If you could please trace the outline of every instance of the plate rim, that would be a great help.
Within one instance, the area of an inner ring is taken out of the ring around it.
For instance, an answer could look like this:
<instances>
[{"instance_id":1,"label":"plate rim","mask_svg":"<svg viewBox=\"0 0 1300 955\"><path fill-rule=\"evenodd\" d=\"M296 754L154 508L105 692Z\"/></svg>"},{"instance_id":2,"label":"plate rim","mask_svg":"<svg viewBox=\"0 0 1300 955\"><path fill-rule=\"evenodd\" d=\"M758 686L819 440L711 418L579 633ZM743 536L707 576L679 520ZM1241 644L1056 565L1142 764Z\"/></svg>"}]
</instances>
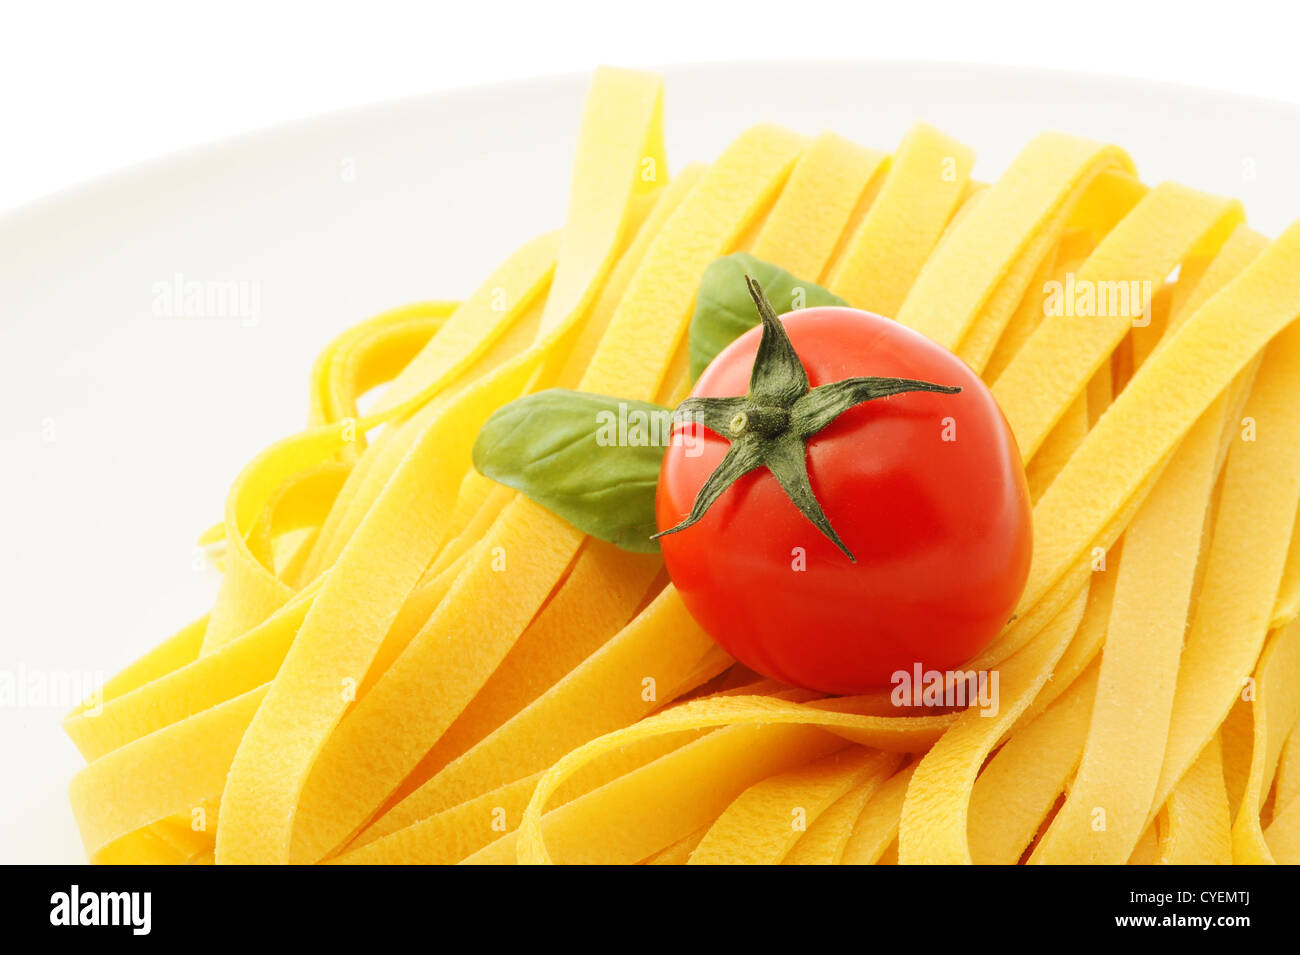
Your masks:
<instances>
[{"instance_id":1,"label":"plate rim","mask_svg":"<svg viewBox=\"0 0 1300 955\"><path fill-rule=\"evenodd\" d=\"M558 90L588 82L593 70L576 70L468 84L376 100L366 103L323 111L255 127L163 153L107 170L0 211L0 236L73 205L148 179L164 170L206 160L220 151L250 149L278 138L294 136L352 122L371 115L414 108L416 104L500 97L513 89L547 87ZM1098 72L959 61L912 59L819 59L794 58L769 60L746 59L734 61L708 60L628 68L660 73L667 81L693 74L780 69L807 72L819 70L850 70L889 72L933 71L1052 82L1149 91L1169 95L1180 93L1252 110L1288 113L1300 123L1300 102L1177 82Z\"/></svg>"}]
</instances>

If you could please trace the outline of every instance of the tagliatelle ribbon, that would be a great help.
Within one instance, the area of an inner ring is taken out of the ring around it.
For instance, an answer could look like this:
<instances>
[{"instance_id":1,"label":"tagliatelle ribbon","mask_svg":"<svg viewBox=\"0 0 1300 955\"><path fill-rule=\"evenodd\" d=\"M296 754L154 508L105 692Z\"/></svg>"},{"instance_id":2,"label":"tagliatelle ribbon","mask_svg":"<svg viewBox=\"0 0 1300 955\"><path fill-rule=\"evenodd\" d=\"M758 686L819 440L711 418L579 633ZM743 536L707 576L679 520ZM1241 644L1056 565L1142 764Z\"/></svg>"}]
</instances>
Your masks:
<instances>
[{"instance_id":1,"label":"tagliatelle ribbon","mask_svg":"<svg viewBox=\"0 0 1300 955\"><path fill-rule=\"evenodd\" d=\"M1076 396L1053 426L1039 447L1026 461L1026 477L1032 500L1035 504L1081 444L1092 424L1087 393ZM1012 352L1004 357L995 351L985 372L996 380L992 362L997 361L998 374L1011 361L1018 350L1038 326L1045 302L1045 293L1041 297L1036 290L1049 288L1052 282L1061 283L1056 287L1062 287L1070 275L1077 272L1087 258L1086 254L1065 256L1062 250L1058 250L1058 256L1064 256L1045 273L1047 277L1041 286L1035 284L1013 317L999 345L1013 335L1020 339Z\"/></svg>"},{"instance_id":2,"label":"tagliatelle ribbon","mask_svg":"<svg viewBox=\"0 0 1300 955\"><path fill-rule=\"evenodd\" d=\"M1035 508L1035 555L1021 607L1030 608L1096 538L1110 516L1122 508L1164 460L1189 427L1271 337L1300 315L1300 276L1288 269L1300 250L1300 227L1293 226L1235 279L1205 303L1162 348L1147 361L1099 421Z\"/></svg>"},{"instance_id":3,"label":"tagliatelle ribbon","mask_svg":"<svg viewBox=\"0 0 1300 955\"><path fill-rule=\"evenodd\" d=\"M1232 863L1231 820L1224 780L1220 740L1217 734L1173 789L1158 820L1159 846L1159 864L1227 865Z\"/></svg>"},{"instance_id":4,"label":"tagliatelle ribbon","mask_svg":"<svg viewBox=\"0 0 1300 955\"><path fill-rule=\"evenodd\" d=\"M65 723L89 764L72 782L72 802L89 856L96 862L335 861L342 863L501 862L884 864L896 862L1286 862L1300 859L1295 617L1300 610L1299 453L1290 438L1300 426L1300 224L1271 243L1242 225L1238 205L1170 184L1147 190L1120 149L1053 133L1036 138L991 185L972 181L973 152L933 128L914 126L891 157L827 133L810 140L770 125L745 132L711 167L690 166L668 179L657 77L601 69L587 98L564 229L524 245L462 302L429 302L393 309L343 332L322 350L310 378L308 429L259 454L232 485L224 521L200 539L219 548L224 577L214 608L114 678ZM1027 588L1011 624L966 667L999 677L995 707L954 712L896 708L888 692L837 700L786 690L733 664L692 621L654 556L617 552L471 469L468 451L479 422L507 400L552 385L675 404L688 390L686 332L702 271L716 256L744 249L861 307L891 314L955 351L989 379L1021 446L1034 499L1034 556ZM1070 314L1065 287L1129 298L1104 314Z\"/></svg>"},{"instance_id":5,"label":"tagliatelle ribbon","mask_svg":"<svg viewBox=\"0 0 1300 955\"><path fill-rule=\"evenodd\" d=\"M234 672L239 674L237 675L244 680L248 680L253 673L255 673L255 669L251 670L244 670L238 667L235 667ZM330 438L333 438L333 435L326 435L325 439L327 444ZM172 700L177 699L175 696L169 696L168 702L172 702ZM156 711L149 713L149 716L156 716ZM99 729L99 724L96 724L96 729Z\"/></svg>"},{"instance_id":6,"label":"tagliatelle ribbon","mask_svg":"<svg viewBox=\"0 0 1300 955\"><path fill-rule=\"evenodd\" d=\"M1030 143L928 260L898 312L897 319L961 355L960 346L979 319L986 327L979 332L980 350L986 358L1024 292L1026 284L1063 229L1070 208L1095 176L1108 169L1132 170L1131 160L1119 149L1057 134L1043 134ZM983 360L971 363L982 368Z\"/></svg>"},{"instance_id":7,"label":"tagliatelle ribbon","mask_svg":"<svg viewBox=\"0 0 1300 955\"><path fill-rule=\"evenodd\" d=\"M866 745L885 744L923 746L935 737L951 720L938 716L892 718L834 711L822 705L791 703L764 697L707 699L690 702L584 744L556 762L539 781L518 831L519 862L542 863L551 861L542 833L541 810L557 787L585 764L603 753L640 740L680 730L739 724L793 724L824 728L840 733ZM852 698L846 698L842 706L852 705ZM905 732L909 734L909 743L899 736Z\"/></svg>"},{"instance_id":8,"label":"tagliatelle ribbon","mask_svg":"<svg viewBox=\"0 0 1300 955\"><path fill-rule=\"evenodd\" d=\"M1067 799L1037 848L1035 861L1053 861L1053 851L1072 861L1108 861L1118 865L1128 858L1146 823L1163 749L1202 534L1201 517L1209 503L1227 400L1222 396L1201 418L1181 444L1130 525L1119 567L1089 732L1080 767Z\"/></svg>"},{"instance_id":9,"label":"tagliatelle ribbon","mask_svg":"<svg viewBox=\"0 0 1300 955\"><path fill-rule=\"evenodd\" d=\"M683 202L695 189L706 169L701 163L685 166L661 191L656 202L632 240L608 274L600 293L558 372L545 383L558 387L576 388L585 374L629 285L640 269L652 244Z\"/></svg>"},{"instance_id":10,"label":"tagliatelle ribbon","mask_svg":"<svg viewBox=\"0 0 1300 955\"><path fill-rule=\"evenodd\" d=\"M887 154L857 146L834 134L826 132L813 140L800 156L769 212L736 240L737 250L745 250L806 280L819 276L828 266L846 230L854 229L854 218L870 208L875 196L874 188L888 164ZM684 400L690 391L688 338L681 339L656 395L660 402L674 408Z\"/></svg>"},{"instance_id":11,"label":"tagliatelle ribbon","mask_svg":"<svg viewBox=\"0 0 1300 955\"><path fill-rule=\"evenodd\" d=\"M431 302L399 307L380 314L342 333L321 352L313 369L309 424L318 425L358 416L358 398L378 385L394 381L418 356L430 353L429 341L442 330L451 316L459 316L462 327L465 321L460 302ZM455 358L443 357L447 366L467 366L501 329L494 324L489 333L466 336L464 328L450 327L438 348L445 357L456 353L451 339L464 338L463 349ZM546 258L554 258L547 239L537 249ZM385 405L390 407L399 403L400 395L385 393ZM428 377L435 380L444 376L435 374Z\"/></svg>"},{"instance_id":12,"label":"tagliatelle ribbon","mask_svg":"<svg viewBox=\"0 0 1300 955\"><path fill-rule=\"evenodd\" d=\"M1248 782L1253 751L1253 716L1251 705L1239 695L1217 732L1221 742L1221 756L1225 793L1228 802L1230 818L1236 814Z\"/></svg>"},{"instance_id":13,"label":"tagliatelle ribbon","mask_svg":"<svg viewBox=\"0 0 1300 955\"><path fill-rule=\"evenodd\" d=\"M301 788L329 733L341 719L352 698L349 691L364 679L384 634L432 556L459 481L449 480L438 490L435 476L458 477L460 473L435 467L439 457L468 460L472 438L493 409L519 392L533 369L529 363L519 363L470 390L435 423L410 452L325 579L234 758L222 804L225 823L217 832L217 861L288 861L290 833ZM358 595L365 594L365 612L358 605Z\"/></svg>"},{"instance_id":14,"label":"tagliatelle ribbon","mask_svg":"<svg viewBox=\"0 0 1300 955\"><path fill-rule=\"evenodd\" d=\"M316 593L310 588L240 638L103 702L102 709L93 714L77 713L65 721L65 728L86 758L93 760L118 748L269 682L278 670Z\"/></svg>"},{"instance_id":15,"label":"tagliatelle ribbon","mask_svg":"<svg viewBox=\"0 0 1300 955\"><path fill-rule=\"evenodd\" d=\"M659 707L658 691L672 691L691 673L697 661L710 650L711 643L669 588L648 608L603 647L489 735L452 762L378 820L367 835L382 835L493 788L545 768L563 753L598 734L634 722Z\"/></svg>"},{"instance_id":16,"label":"tagliatelle ribbon","mask_svg":"<svg viewBox=\"0 0 1300 955\"><path fill-rule=\"evenodd\" d=\"M868 801L899 766L900 758L898 754L882 752L871 755L864 777L820 814L798 839L782 861L787 865L827 865L840 864L855 825Z\"/></svg>"},{"instance_id":17,"label":"tagliatelle ribbon","mask_svg":"<svg viewBox=\"0 0 1300 955\"><path fill-rule=\"evenodd\" d=\"M918 124L903 138L882 188L830 273L828 289L864 309L891 317L895 315L938 241L968 187L974 155L970 149L925 124Z\"/></svg>"},{"instance_id":18,"label":"tagliatelle ribbon","mask_svg":"<svg viewBox=\"0 0 1300 955\"><path fill-rule=\"evenodd\" d=\"M1300 547L1296 546L1297 537L1300 537L1300 518L1297 519L1297 526L1292 532L1292 545L1289 550L1277 599L1270 624L1271 628L1278 628L1288 624L1300 615Z\"/></svg>"},{"instance_id":19,"label":"tagliatelle ribbon","mask_svg":"<svg viewBox=\"0 0 1300 955\"><path fill-rule=\"evenodd\" d=\"M249 552L245 539L246 529L277 489L297 471L317 464L345 448L369 428L399 416L403 410L437 394L450 372L442 380L430 382L425 390L357 422L330 422L272 447L246 468L231 490L228 501L225 540L228 551L226 575L216 601L204 643L205 653L249 630L285 602L293 591ZM516 323L526 312L529 304L548 284L554 265L554 239L547 238L530 243L499 270L485 288L501 290L508 297L502 324ZM363 473L362 463L382 454L385 445L368 447L341 490L317 538L316 551L328 547L332 520L336 514L344 514ZM473 298L457 311L480 315L490 304ZM303 573L314 578L319 570L308 556Z\"/></svg>"},{"instance_id":20,"label":"tagliatelle ribbon","mask_svg":"<svg viewBox=\"0 0 1300 955\"><path fill-rule=\"evenodd\" d=\"M294 809L332 729L341 720L349 700L341 689L365 677L376 645L436 550L445 517L463 471L447 468L446 460L468 462L470 445L487 413L520 392L544 355L582 315L584 305L595 292L588 287L609 267L625 214L619 202L614 222L607 221L611 193L630 197L642 187L643 158L660 154L660 96L657 79L621 72L595 87L591 117L613 108L620 116L616 124L594 123L584 129L579 151L629 156L630 163L602 165L599 175L581 179L570 206L602 218L597 223L581 218L566 228L560 250L571 257L557 265L557 276L586 275L586 281L570 277L561 297L548 296L538 345L458 397L409 450L336 561L230 767L231 788L223 799L224 823L217 836L217 861L289 861L292 827L313 821ZM458 480L441 497L428 486L440 476ZM360 703L385 699L383 677ZM482 565L481 558L472 560L450 593ZM357 614L357 595L365 594L367 614ZM392 674L409 651L409 646L384 676ZM420 460L424 450L443 459Z\"/></svg>"},{"instance_id":21,"label":"tagliatelle ribbon","mask_svg":"<svg viewBox=\"0 0 1300 955\"><path fill-rule=\"evenodd\" d=\"M1258 660L1280 582L1290 528L1294 524L1300 490L1300 448L1292 438L1300 424L1300 326L1293 325L1267 349L1244 413L1254 421L1258 441L1235 440L1227 459L1224 482L1199 599L1186 636L1170 720L1168 743L1153 804L1159 806L1223 721ZM1206 311L1247 280L1279 245L1295 235L1294 229L1283 236L1237 279L1202 307ZM1152 363L1175 346L1177 339L1153 357ZM1193 316L1177 335L1192 331Z\"/></svg>"},{"instance_id":22,"label":"tagliatelle ribbon","mask_svg":"<svg viewBox=\"0 0 1300 955\"><path fill-rule=\"evenodd\" d=\"M329 861L340 864L445 864L458 862L503 839L516 829L541 773L539 772L516 780L380 835L374 826L351 844L349 849ZM561 805L595 790L609 782L647 765L702 736L703 732L686 732L647 740L590 764L557 791L556 802Z\"/></svg>"},{"instance_id":23,"label":"tagliatelle ribbon","mask_svg":"<svg viewBox=\"0 0 1300 955\"><path fill-rule=\"evenodd\" d=\"M973 708L967 709L919 763L908 788L899 826L899 864L966 863L971 862L967 831L970 793L982 764L1002 736L1032 701L1082 622L1086 626L1085 607L1090 605L1094 617L1103 618L1109 601L1103 592L1089 587L1075 596L1035 639L1000 667L999 708L992 715Z\"/></svg>"},{"instance_id":24,"label":"tagliatelle ribbon","mask_svg":"<svg viewBox=\"0 0 1300 955\"><path fill-rule=\"evenodd\" d=\"M1300 791L1300 778L1296 778L1300 771L1300 736L1294 728L1284 744L1279 757L1275 786L1275 815L1290 803Z\"/></svg>"},{"instance_id":25,"label":"tagliatelle ribbon","mask_svg":"<svg viewBox=\"0 0 1300 955\"><path fill-rule=\"evenodd\" d=\"M405 404L380 412L393 425L380 433L358 456L325 521L303 565L303 578L314 579L331 566L421 434L425 433L472 384L506 373L522 360L540 366L541 359L532 349L555 259L527 255L522 264L531 268L521 269L518 257L489 279L487 287L493 290L492 307L471 297L463 308L495 307L498 302L511 317L506 330L458 379L441 383L425 401L409 400L419 406L408 417L401 414Z\"/></svg>"},{"instance_id":26,"label":"tagliatelle ribbon","mask_svg":"<svg viewBox=\"0 0 1300 955\"><path fill-rule=\"evenodd\" d=\"M1265 832L1265 837L1271 854L1276 864L1289 865L1300 864L1300 800L1292 798L1275 815Z\"/></svg>"},{"instance_id":27,"label":"tagliatelle ribbon","mask_svg":"<svg viewBox=\"0 0 1300 955\"><path fill-rule=\"evenodd\" d=\"M896 846L902 807L915 767L914 763L905 767L884 782L868 800L855 822L841 858L841 864L852 865L878 864L891 845Z\"/></svg>"},{"instance_id":28,"label":"tagliatelle ribbon","mask_svg":"<svg viewBox=\"0 0 1300 955\"><path fill-rule=\"evenodd\" d=\"M500 839L515 829L542 773L537 772L412 821L395 812L384 816L359 836L336 861L349 864L370 864L390 862L455 862ZM588 793L630 771L646 765L709 732L709 728L667 734L645 739L626 748L611 750L581 768L556 790L555 801L559 805ZM467 827L467 819L483 820L485 805L494 811L491 833L480 826ZM784 691L770 680L763 688L783 698L792 697L792 691ZM689 688L699 685L699 678L689 678L682 686ZM794 696L805 698L810 694L793 692ZM715 651L710 651L702 662L708 661ZM474 842L466 849L467 839ZM712 662L705 665L712 671Z\"/></svg>"},{"instance_id":29,"label":"tagliatelle ribbon","mask_svg":"<svg viewBox=\"0 0 1300 955\"><path fill-rule=\"evenodd\" d=\"M1144 321L1152 292L1184 257L1203 244L1215 249L1241 219L1240 204L1207 196L1170 184L1163 184L1144 197L1110 232L1083 265L1078 276L1062 290L1060 307L1065 313L1048 317L1033 333L992 388L1001 405L1017 413L1010 421L1023 455L1032 456L1055 422L1054 414L1064 410L1136 321ZM1075 288L1092 293L1093 307L1077 314L1086 297L1070 295Z\"/></svg>"},{"instance_id":30,"label":"tagliatelle ribbon","mask_svg":"<svg viewBox=\"0 0 1300 955\"><path fill-rule=\"evenodd\" d=\"M814 281L820 277L869 182L887 160L887 154L856 145L828 131L814 139L797 163L750 250L758 258L781 266L796 276Z\"/></svg>"},{"instance_id":31,"label":"tagliatelle ribbon","mask_svg":"<svg viewBox=\"0 0 1300 955\"><path fill-rule=\"evenodd\" d=\"M1261 655L1255 676L1253 748L1247 787L1239 804L1232 829L1232 857L1236 864L1270 864L1274 862L1260 819L1260 812L1271 784L1283 743L1300 716L1300 623L1294 623L1275 633Z\"/></svg>"},{"instance_id":32,"label":"tagliatelle ribbon","mask_svg":"<svg viewBox=\"0 0 1300 955\"><path fill-rule=\"evenodd\" d=\"M267 690L264 685L117 749L93 762L74 779L69 794L89 856L94 859L117 841L142 828L179 813L189 813L198 807L215 815L232 758ZM132 781L142 778L150 780L147 788L131 785Z\"/></svg>"},{"instance_id":33,"label":"tagliatelle ribbon","mask_svg":"<svg viewBox=\"0 0 1300 955\"><path fill-rule=\"evenodd\" d=\"M547 813L544 819L535 818L537 797L533 797L518 830L465 860L464 864L495 864L543 861L534 857L535 831L543 829L560 859L567 863L633 863L669 845L718 816L736 795L755 783L847 746L844 740L809 726L733 726L711 733ZM673 780L695 778L706 773L711 784L705 789L668 785ZM539 791L550 786L553 771L548 771L539 782ZM628 818L636 819L637 824L628 826Z\"/></svg>"},{"instance_id":34,"label":"tagliatelle ribbon","mask_svg":"<svg viewBox=\"0 0 1300 955\"><path fill-rule=\"evenodd\" d=\"M1049 707L1008 740L982 770L973 787L968 812L968 836L972 861L976 864L1015 864L1028 848L1076 769L1084 746L1097 682L1095 666Z\"/></svg>"},{"instance_id":35,"label":"tagliatelle ribbon","mask_svg":"<svg viewBox=\"0 0 1300 955\"><path fill-rule=\"evenodd\" d=\"M694 832L689 834L668 847L653 854L640 863L644 865L684 865L688 863L691 854L707 830L704 826Z\"/></svg>"},{"instance_id":36,"label":"tagliatelle ribbon","mask_svg":"<svg viewBox=\"0 0 1300 955\"><path fill-rule=\"evenodd\" d=\"M1072 210L1054 250L1043 258L1020 303L1011 314L989 355L982 373L986 380L995 382L1044 319L1044 308L1050 288L1063 288L1070 274L1076 273L1098 244L1147 192L1147 188L1133 176L1116 170L1106 170L1092 180Z\"/></svg>"},{"instance_id":37,"label":"tagliatelle ribbon","mask_svg":"<svg viewBox=\"0 0 1300 955\"><path fill-rule=\"evenodd\" d=\"M591 657L629 622L654 580L662 571L662 562L653 555L624 552L605 542L591 539L586 542L569 574L499 665L480 692L443 735L412 775L418 784L475 745Z\"/></svg>"},{"instance_id":38,"label":"tagliatelle ribbon","mask_svg":"<svg viewBox=\"0 0 1300 955\"><path fill-rule=\"evenodd\" d=\"M883 755L860 747L842 750L789 772L768 778L750 787L730 804L709 829L691 856L690 864L775 864L783 861L809 824L814 822L841 797L863 781L883 764Z\"/></svg>"},{"instance_id":39,"label":"tagliatelle ribbon","mask_svg":"<svg viewBox=\"0 0 1300 955\"><path fill-rule=\"evenodd\" d=\"M332 848L362 827L462 710L516 640L577 553L584 536L562 520L525 498L515 498L503 511L483 547L454 584L445 601L331 739L317 761L313 777L322 790L307 789L294 824L328 826L328 833L309 837L314 845ZM646 377L640 387L630 380L604 380L621 372L633 354L641 357L639 373L645 376L646 355L662 354L661 373L689 317L691 299L685 281L675 280L682 293L677 309L667 309L665 296L674 281L666 272L691 274L691 284L780 186L803 145L803 140L776 128L760 128L725 153L672 215L651 247L614 315L580 385L584 389L648 397L660 381ZM400 726L402 736L380 747L374 741ZM486 598L494 613L477 620L474 611ZM502 574L493 564L502 557L512 569ZM675 332L664 314L679 315Z\"/></svg>"},{"instance_id":40,"label":"tagliatelle ribbon","mask_svg":"<svg viewBox=\"0 0 1300 955\"><path fill-rule=\"evenodd\" d=\"M1239 376L1190 430L1130 525L1125 553L1121 558L1115 603L1109 624L1097 696L1082 765L1068 797L1036 851L1034 861L1079 861L1120 863L1131 854L1147 820L1165 746L1176 675L1203 537L1202 516L1209 510L1211 491L1249 381ZM1262 247L1244 233L1224 260L1239 268ZM1226 283L1230 276L1221 270L1201 276L1200 298L1188 300L1185 307L1192 307ZM1254 245L1255 253L1236 259L1236 247L1246 250ZM1169 327L1176 327L1182 316L1174 313Z\"/></svg>"}]
</instances>

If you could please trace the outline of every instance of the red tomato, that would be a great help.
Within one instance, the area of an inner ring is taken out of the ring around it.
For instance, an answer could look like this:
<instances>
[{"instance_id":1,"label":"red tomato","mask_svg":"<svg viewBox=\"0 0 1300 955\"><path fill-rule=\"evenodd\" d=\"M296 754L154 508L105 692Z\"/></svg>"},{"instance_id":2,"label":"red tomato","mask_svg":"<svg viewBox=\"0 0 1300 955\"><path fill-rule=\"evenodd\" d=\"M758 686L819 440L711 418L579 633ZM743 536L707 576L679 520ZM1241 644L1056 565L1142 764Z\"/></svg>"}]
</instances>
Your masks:
<instances>
[{"instance_id":1,"label":"red tomato","mask_svg":"<svg viewBox=\"0 0 1300 955\"><path fill-rule=\"evenodd\" d=\"M929 339L889 319L850 308L824 307L793 312L781 319L814 387L854 376L903 377L962 387L960 394L912 392L876 399L851 408L808 441L806 451L811 486L830 522L857 559L855 564L800 513L765 467L747 474L726 490L696 525L659 539L670 576L693 616L725 650L752 669L788 684L842 695L886 688L899 670L955 668L985 647L1008 621L1024 587L1031 557L1031 508L1020 455L1007 423L990 392L968 365ZM728 451L728 440L697 425L667 451L655 501L659 529L673 527L688 514L699 489ZM703 373L691 394L709 397L745 395L762 327L747 332L724 350Z\"/></svg>"}]
</instances>

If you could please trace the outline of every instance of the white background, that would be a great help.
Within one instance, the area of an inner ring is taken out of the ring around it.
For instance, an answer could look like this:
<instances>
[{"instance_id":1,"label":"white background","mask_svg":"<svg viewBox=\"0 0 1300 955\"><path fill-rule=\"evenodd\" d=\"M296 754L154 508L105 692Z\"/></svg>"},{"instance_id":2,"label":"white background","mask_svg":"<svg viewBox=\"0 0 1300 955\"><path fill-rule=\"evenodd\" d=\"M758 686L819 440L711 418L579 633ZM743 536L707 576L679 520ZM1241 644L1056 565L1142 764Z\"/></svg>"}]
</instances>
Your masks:
<instances>
[{"instance_id":1,"label":"white background","mask_svg":"<svg viewBox=\"0 0 1300 955\"><path fill-rule=\"evenodd\" d=\"M588 69L599 63L646 67L719 60L844 59L931 60L1056 68L1164 80L1300 102L1300 74L1293 45L1299 18L1294 3L1226 2L1146 3L1136 0L1071 3L823 0L718 2L714 0L487 2L282 3L240 0L203 4L169 2L33 3L22 7L0 0L0 212L95 175L232 134L340 108L480 83Z\"/></svg>"}]
</instances>

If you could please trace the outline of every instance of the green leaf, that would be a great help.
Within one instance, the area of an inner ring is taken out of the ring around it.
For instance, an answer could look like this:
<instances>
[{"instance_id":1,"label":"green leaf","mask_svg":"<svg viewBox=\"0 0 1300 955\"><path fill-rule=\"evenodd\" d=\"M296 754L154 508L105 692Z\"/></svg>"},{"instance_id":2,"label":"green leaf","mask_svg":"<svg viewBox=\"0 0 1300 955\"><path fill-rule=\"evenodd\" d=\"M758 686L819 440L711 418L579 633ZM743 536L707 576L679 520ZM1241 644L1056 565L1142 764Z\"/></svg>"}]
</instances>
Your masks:
<instances>
[{"instance_id":1,"label":"green leaf","mask_svg":"<svg viewBox=\"0 0 1300 955\"><path fill-rule=\"evenodd\" d=\"M825 306L845 306L847 302L814 283L799 279L779 267L740 252L716 260L704 271L689 329L689 363L691 380L695 381L716 355L743 333L759 324L759 315L747 290L745 275L755 279L778 315L802 308Z\"/></svg>"},{"instance_id":2,"label":"green leaf","mask_svg":"<svg viewBox=\"0 0 1300 955\"><path fill-rule=\"evenodd\" d=\"M656 552L659 544L649 538L656 532L655 495L660 467L672 430L670 409L649 403L561 389L550 389L518 399L497 410L482 427L473 448L473 464L485 476L513 488L590 535L631 551Z\"/></svg>"}]
</instances>

